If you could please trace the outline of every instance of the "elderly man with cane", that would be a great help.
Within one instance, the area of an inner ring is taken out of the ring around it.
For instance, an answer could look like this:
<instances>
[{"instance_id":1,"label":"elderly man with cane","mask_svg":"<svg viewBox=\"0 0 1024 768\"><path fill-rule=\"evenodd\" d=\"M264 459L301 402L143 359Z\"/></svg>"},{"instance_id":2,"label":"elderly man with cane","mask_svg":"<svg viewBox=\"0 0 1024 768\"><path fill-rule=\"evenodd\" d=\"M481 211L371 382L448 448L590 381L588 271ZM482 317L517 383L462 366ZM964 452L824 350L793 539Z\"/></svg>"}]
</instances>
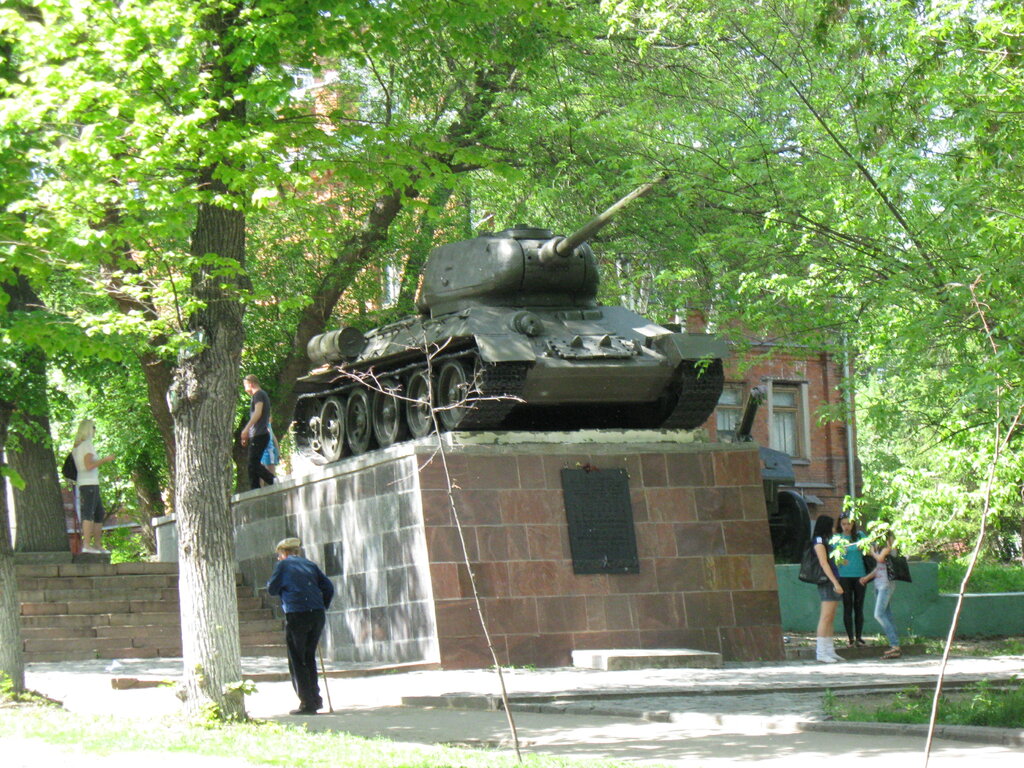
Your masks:
<instances>
[{"instance_id":1,"label":"elderly man with cane","mask_svg":"<svg viewBox=\"0 0 1024 768\"><path fill-rule=\"evenodd\" d=\"M317 646L325 623L325 613L334 595L334 586L316 564L300 555L301 541L297 538L287 538L277 544L276 551L278 563L266 587L270 595L280 596L286 620L286 638L290 673L293 686L300 700L300 707L289 713L293 715L315 715L323 705L319 687L316 663Z\"/></svg>"}]
</instances>

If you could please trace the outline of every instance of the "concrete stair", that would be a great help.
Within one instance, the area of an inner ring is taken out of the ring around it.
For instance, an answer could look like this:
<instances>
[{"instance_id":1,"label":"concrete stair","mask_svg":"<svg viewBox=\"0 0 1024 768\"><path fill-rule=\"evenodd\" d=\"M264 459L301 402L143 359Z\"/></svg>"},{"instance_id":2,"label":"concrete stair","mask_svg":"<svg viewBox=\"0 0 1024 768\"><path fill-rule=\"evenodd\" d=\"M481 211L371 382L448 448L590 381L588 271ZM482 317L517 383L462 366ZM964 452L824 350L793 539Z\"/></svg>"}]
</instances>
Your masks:
<instances>
[{"instance_id":1,"label":"concrete stair","mask_svg":"<svg viewBox=\"0 0 1024 768\"><path fill-rule=\"evenodd\" d=\"M18 599L21 605L21 630L25 662L59 661L101 658L155 658L181 656L177 563L129 563L117 564L76 562L61 564L17 564ZM242 584L241 574L236 574L242 656L285 656L283 620L275 617L273 608L265 604L252 587Z\"/></svg>"},{"instance_id":2,"label":"concrete stair","mask_svg":"<svg viewBox=\"0 0 1024 768\"><path fill-rule=\"evenodd\" d=\"M572 651L572 662L574 667L615 671L624 670L689 668L721 668L724 664L720 653L689 649L589 649Z\"/></svg>"}]
</instances>

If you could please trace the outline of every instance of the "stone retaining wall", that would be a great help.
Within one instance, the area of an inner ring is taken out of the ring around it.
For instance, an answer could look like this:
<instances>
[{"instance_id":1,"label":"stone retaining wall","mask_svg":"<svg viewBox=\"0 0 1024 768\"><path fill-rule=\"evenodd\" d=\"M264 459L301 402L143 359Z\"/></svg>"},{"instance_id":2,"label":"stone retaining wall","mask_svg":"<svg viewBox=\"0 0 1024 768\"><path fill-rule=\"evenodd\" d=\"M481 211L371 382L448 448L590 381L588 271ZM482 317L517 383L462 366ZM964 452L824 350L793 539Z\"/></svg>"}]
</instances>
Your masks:
<instances>
[{"instance_id":1,"label":"stone retaining wall","mask_svg":"<svg viewBox=\"0 0 1024 768\"><path fill-rule=\"evenodd\" d=\"M902 636L947 637L957 598L956 594L946 594L938 592L938 564L933 562L910 562L912 583L898 582L891 603L897 629ZM966 594L958 626L958 636L979 636L1024 635L1024 593L1001 593L997 594ZM815 587L798 581L799 565L776 565L783 630L794 632L815 632L820 604ZM865 600L865 634L881 634L881 627L874 619L874 587L868 584ZM836 634L844 634L841 607L836 616Z\"/></svg>"}]
</instances>

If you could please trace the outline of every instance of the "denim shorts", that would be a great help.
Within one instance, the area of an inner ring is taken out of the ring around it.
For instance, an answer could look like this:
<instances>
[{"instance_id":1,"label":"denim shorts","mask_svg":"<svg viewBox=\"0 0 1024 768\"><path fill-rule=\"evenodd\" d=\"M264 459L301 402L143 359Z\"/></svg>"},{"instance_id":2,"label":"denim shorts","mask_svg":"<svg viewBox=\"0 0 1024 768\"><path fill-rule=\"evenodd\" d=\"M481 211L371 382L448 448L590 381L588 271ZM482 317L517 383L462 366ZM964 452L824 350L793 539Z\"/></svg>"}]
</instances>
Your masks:
<instances>
[{"instance_id":1,"label":"denim shorts","mask_svg":"<svg viewBox=\"0 0 1024 768\"><path fill-rule=\"evenodd\" d=\"M821 602L837 602L841 600L841 595L835 592L833 584L829 581L818 586L819 595Z\"/></svg>"}]
</instances>

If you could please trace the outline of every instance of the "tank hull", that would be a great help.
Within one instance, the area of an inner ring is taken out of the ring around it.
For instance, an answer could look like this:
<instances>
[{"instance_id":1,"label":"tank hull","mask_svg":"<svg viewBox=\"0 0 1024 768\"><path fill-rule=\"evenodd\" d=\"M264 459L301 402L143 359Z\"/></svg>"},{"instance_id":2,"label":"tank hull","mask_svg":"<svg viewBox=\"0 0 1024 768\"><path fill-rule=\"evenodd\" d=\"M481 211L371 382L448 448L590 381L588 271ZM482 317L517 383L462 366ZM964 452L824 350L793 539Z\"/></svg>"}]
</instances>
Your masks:
<instances>
[{"instance_id":1,"label":"tank hull","mask_svg":"<svg viewBox=\"0 0 1024 768\"><path fill-rule=\"evenodd\" d=\"M299 402L294 423L299 448L325 461L390 443L386 427L374 433L366 446L324 439L321 414L329 397L340 401L324 419L331 424L334 411L348 410L345 400L358 390L368 391L372 402L392 397L392 408L410 418L410 392L422 400L421 412L427 413L427 400L442 413L436 428L473 430L500 429L560 430L586 428L694 428L701 425L715 408L723 383L721 360L727 353L725 342L706 334L673 333L622 307L499 307L479 305L438 317L413 317L368 333L359 356L345 362L323 365L298 381ZM398 430L401 437L419 436L415 428ZM361 417L358 411L351 417L356 425Z\"/></svg>"}]
</instances>

